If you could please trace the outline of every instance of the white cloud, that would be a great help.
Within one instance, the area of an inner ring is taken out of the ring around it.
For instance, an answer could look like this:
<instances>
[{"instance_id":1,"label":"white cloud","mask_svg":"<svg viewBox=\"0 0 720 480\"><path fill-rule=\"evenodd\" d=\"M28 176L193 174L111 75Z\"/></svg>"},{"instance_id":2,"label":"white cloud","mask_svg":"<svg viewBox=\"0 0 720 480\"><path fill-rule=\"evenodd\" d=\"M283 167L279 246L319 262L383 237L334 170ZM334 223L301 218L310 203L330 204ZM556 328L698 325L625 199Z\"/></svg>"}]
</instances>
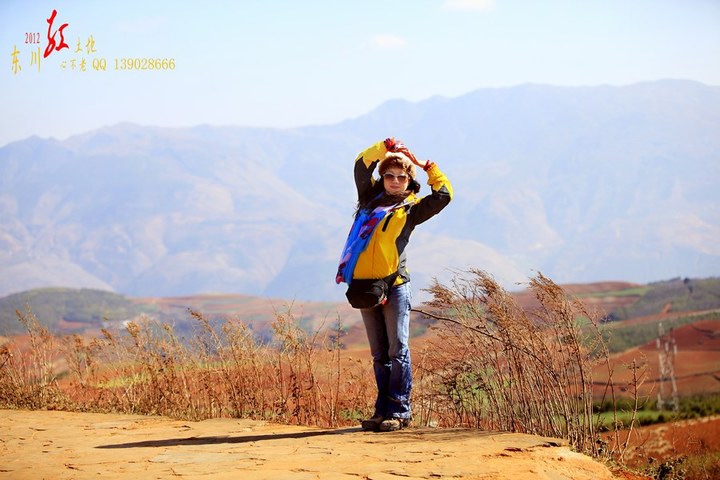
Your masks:
<instances>
[{"instance_id":1,"label":"white cloud","mask_svg":"<svg viewBox=\"0 0 720 480\"><path fill-rule=\"evenodd\" d=\"M495 0L445 0L441 7L443 10L464 11L478 11L485 12L493 10L495 6Z\"/></svg>"},{"instance_id":2,"label":"white cloud","mask_svg":"<svg viewBox=\"0 0 720 480\"><path fill-rule=\"evenodd\" d=\"M397 49L404 48L407 44L407 40L403 37L397 35L391 34L376 34L371 37L371 44L375 47L381 49Z\"/></svg>"}]
</instances>

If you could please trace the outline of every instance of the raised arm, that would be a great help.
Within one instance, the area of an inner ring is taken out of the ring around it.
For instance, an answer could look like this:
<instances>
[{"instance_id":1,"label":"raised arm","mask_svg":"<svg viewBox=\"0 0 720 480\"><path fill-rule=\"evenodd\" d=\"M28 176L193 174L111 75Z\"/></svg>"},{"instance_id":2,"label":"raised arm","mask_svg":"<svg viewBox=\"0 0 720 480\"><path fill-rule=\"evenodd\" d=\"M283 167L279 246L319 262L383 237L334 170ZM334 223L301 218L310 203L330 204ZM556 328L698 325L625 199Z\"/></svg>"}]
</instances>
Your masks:
<instances>
[{"instance_id":1,"label":"raised arm","mask_svg":"<svg viewBox=\"0 0 720 480\"><path fill-rule=\"evenodd\" d=\"M410 213L415 224L420 224L438 213L449 204L453 196L453 189L451 184L448 179L435 163L427 161L415 163L419 166L428 174L428 180L427 184L431 187L431 194L424 197L413 208Z\"/></svg>"},{"instance_id":2,"label":"raised arm","mask_svg":"<svg viewBox=\"0 0 720 480\"><path fill-rule=\"evenodd\" d=\"M372 175L379 161L384 158L388 151L384 141L379 141L361 152L356 158L354 166L354 174L355 182L358 194L358 198L362 198L375 183Z\"/></svg>"}]
</instances>

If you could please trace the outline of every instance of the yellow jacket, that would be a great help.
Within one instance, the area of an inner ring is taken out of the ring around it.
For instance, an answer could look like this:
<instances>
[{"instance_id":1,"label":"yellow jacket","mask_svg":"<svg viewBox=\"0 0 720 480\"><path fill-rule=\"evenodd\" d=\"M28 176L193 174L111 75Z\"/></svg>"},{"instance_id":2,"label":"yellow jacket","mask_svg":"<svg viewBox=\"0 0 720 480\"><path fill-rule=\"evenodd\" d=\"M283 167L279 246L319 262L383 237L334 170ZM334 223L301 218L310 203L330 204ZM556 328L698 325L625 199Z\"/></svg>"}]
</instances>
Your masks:
<instances>
[{"instance_id":1,"label":"yellow jacket","mask_svg":"<svg viewBox=\"0 0 720 480\"><path fill-rule=\"evenodd\" d=\"M419 198L412 192L405 201L409 205L390 211L375 229L367 247L359 256L353 275L353 279L374 279L383 278L397 271L399 274L395 284L401 284L410 280L406 264L405 248L415 227L440 212L452 200L453 190L448 179L434 163L427 170L428 180L427 184L431 187L431 194ZM364 197L367 193L378 181L372 175L380 160L384 158L387 152L384 142L380 141L360 153L355 161L354 174L359 199Z\"/></svg>"}]
</instances>

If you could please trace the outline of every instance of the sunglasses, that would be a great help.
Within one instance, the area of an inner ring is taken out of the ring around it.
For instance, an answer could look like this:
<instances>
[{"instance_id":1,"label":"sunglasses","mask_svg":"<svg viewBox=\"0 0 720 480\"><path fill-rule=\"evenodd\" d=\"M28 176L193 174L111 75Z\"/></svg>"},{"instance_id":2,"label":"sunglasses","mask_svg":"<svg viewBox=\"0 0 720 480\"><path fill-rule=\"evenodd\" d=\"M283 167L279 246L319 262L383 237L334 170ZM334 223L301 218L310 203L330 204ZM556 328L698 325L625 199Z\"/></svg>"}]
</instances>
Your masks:
<instances>
[{"instance_id":1,"label":"sunglasses","mask_svg":"<svg viewBox=\"0 0 720 480\"><path fill-rule=\"evenodd\" d=\"M395 179L399 181L401 183L403 183L408 180L408 175L405 174L395 175L389 172L387 172L383 174L383 176L384 180L391 181Z\"/></svg>"}]
</instances>

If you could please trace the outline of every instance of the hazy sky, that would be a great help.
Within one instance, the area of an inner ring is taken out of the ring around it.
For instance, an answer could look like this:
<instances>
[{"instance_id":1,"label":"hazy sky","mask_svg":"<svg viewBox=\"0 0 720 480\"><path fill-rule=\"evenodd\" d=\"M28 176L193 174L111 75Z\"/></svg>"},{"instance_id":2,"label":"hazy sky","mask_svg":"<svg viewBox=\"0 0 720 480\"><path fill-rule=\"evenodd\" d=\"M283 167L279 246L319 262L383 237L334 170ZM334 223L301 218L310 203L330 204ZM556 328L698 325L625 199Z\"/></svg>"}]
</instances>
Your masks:
<instances>
[{"instance_id":1,"label":"hazy sky","mask_svg":"<svg viewBox=\"0 0 720 480\"><path fill-rule=\"evenodd\" d=\"M421 100L437 95L455 97L483 87L502 87L533 83L569 86L620 85L667 78L696 80L709 85L720 85L720 0L585 0L283 1L275 0L133 1L38 1L0 0L0 29L2 122L0 126L0 146L32 135L61 138L123 121L156 126L230 125L287 127L334 123L366 113L389 99ZM174 70L128 70L129 65L151 64L143 59L174 60ZM58 47L62 35L69 47L44 54L48 44L48 21L54 8L57 12L51 31ZM79 71L84 60L86 71Z\"/></svg>"}]
</instances>

